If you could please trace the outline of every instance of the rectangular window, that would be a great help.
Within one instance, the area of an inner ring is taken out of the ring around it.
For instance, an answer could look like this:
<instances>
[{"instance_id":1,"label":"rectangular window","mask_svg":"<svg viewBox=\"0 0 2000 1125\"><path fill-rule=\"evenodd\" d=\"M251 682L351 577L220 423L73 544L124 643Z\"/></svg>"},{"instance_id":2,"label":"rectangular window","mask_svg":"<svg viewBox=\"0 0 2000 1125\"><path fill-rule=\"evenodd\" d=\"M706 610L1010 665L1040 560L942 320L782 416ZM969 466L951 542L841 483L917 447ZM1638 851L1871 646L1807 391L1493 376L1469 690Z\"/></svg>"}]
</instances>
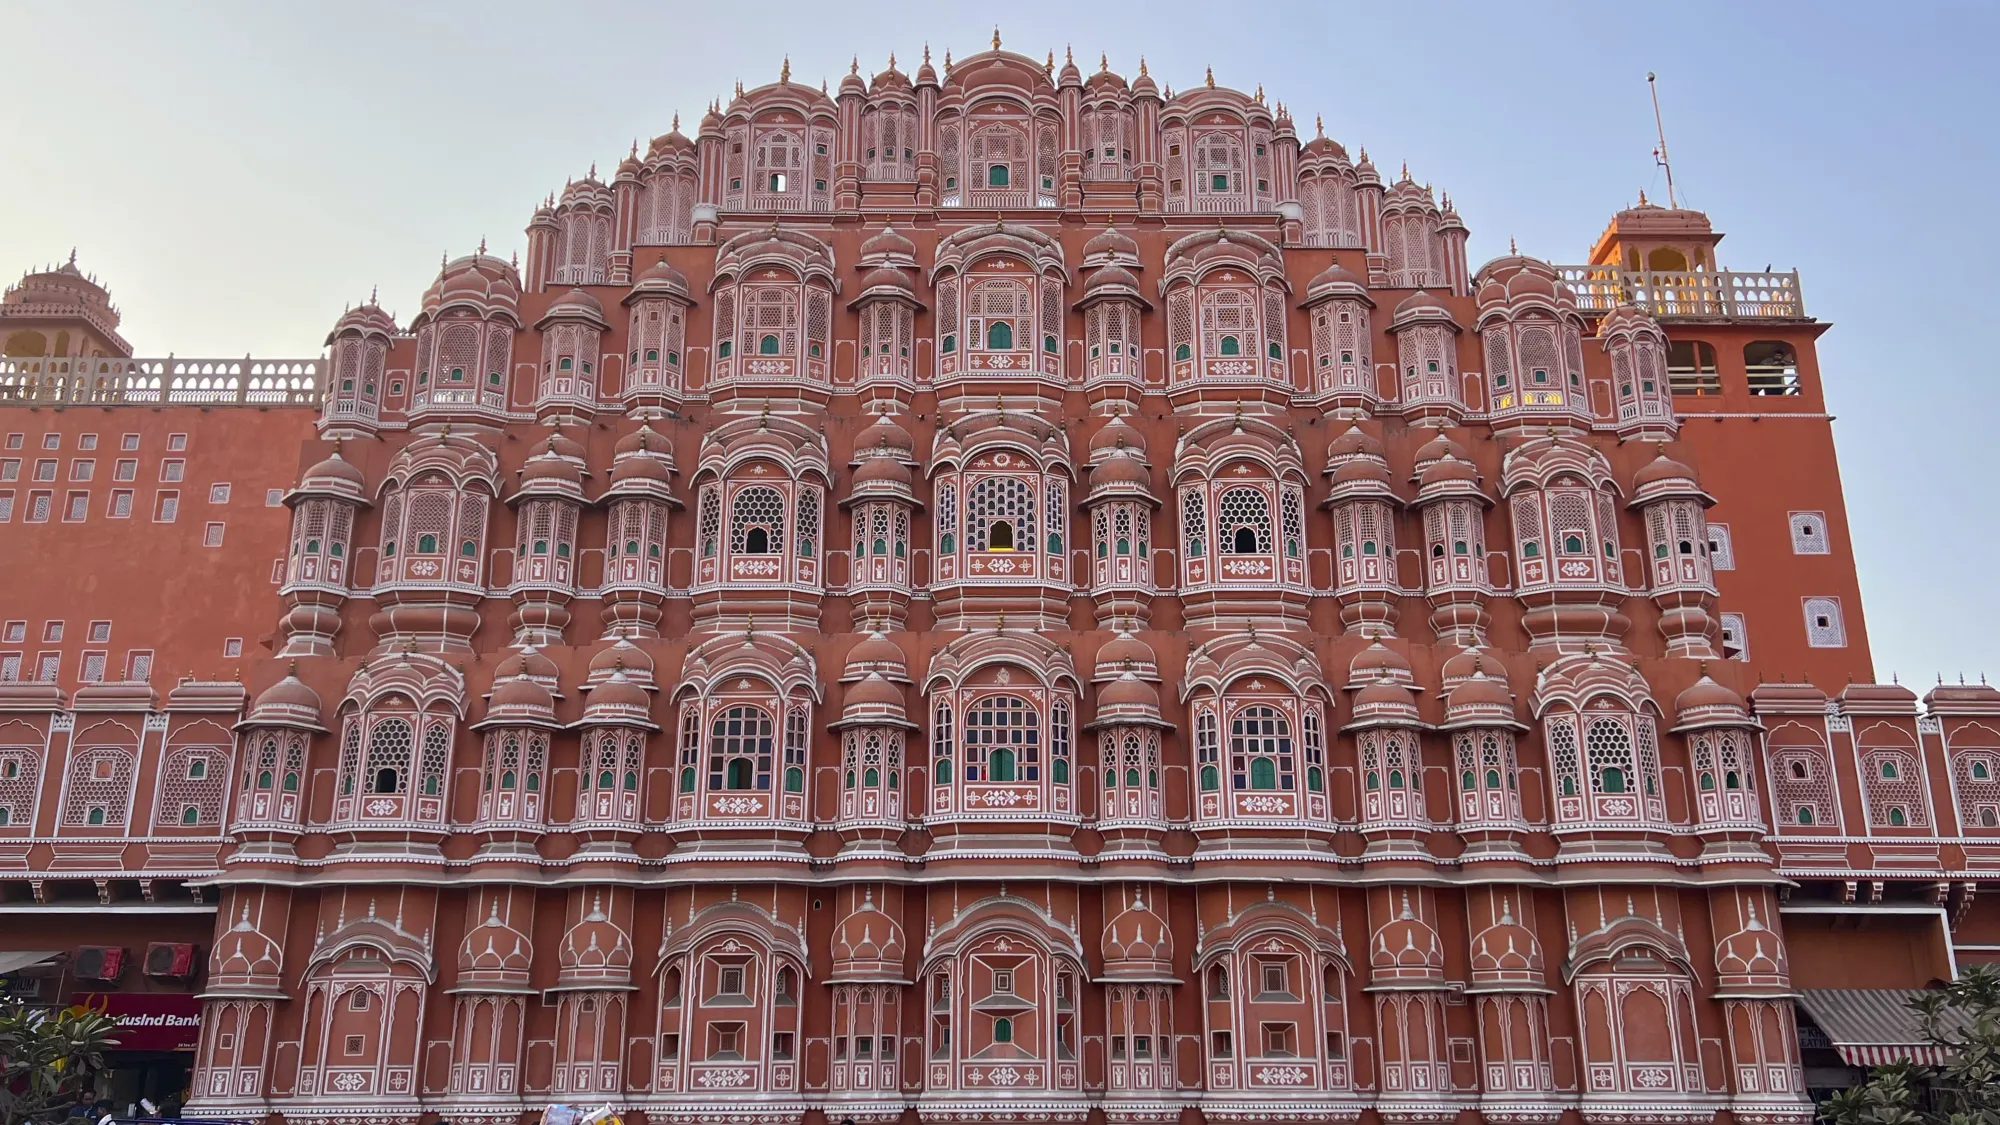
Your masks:
<instances>
[{"instance_id":1,"label":"rectangular window","mask_svg":"<svg viewBox=\"0 0 2000 1125\"><path fill-rule=\"evenodd\" d=\"M30 505L27 516L28 522L46 522L50 517L52 502L52 494L47 491L35 491L30 493L29 499Z\"/></svg>"},{"instance_id":2,"label":"rectangular window","mask_svg":"<svg viewBox=\"0 0 2000 1125\"><path fill-rule=\"evenodd\" d=\"M159 480L164 483L176 483L183 480L185 469L185 461L176 459L162 461Z\"/></svg>"},{"instance_id":3,"label":"rectangular window","mask_svg":"<svg viewBox=\"0 0 2000 1125\"><path fill-rule=\"evenodd\" d=\"M11 522L13 514L15 496L13 491L0 492L0 523Z\"/></svg>"},{"instance_id":4,"label":"rectangular window","mask_svg":"<svg viewBox=\"0 0 2000 1125\"><path fill-rule=\"evenodd\" d=\"M273 559L270 578L271 584L280 584L285 580L286 564L283 558Z\"/></svg>"},{"instance_id":5,"label":"rectangular window","mask_svg":"<svg viewBox=\"0 0 2000 1125\"><path fill-rule=\"evenodd\" d=\"M15 481L19 479L21 461L17 458L0 460L0 481Z\"/></svg>"},{"instance_id":6,"label":"rectangular window","mask_svg":"<svg viewBox=\"0 0 2000 1125\"><path fill-rule=\"evenodd\" d=\"M711 1024L711 1058L722 1059L741 1059L744 1026L741 1022Z\"/></svg>"},{"instance_id":7,"label":"rectangular window","mask_svg":"<svg viewBox=\"0 0 2000 1125\"><path fill-rule=\"evenodd\" d=\"M279 507L283 506L284 489L272 488L266 491L265 503L267 507Z\"/></svg>"},{"instance_id":8,"label":"rectangular window","mask_svg":"<svg viewBox=\"0 0 2000 1125\"><path fill-rule=\"evenodd\" d=\"M43 637L43 643L58 644L62 642L65 630L65 622L58 620L45 621Z\"/></svg>"},{"instance_id":9,"label":"rectangular window","mask_svg":"<svg viewBox=\"0 0 2000 1125\"><path fill-rule=\"evenodd\" d=\"M229 638L224 641L223 652L224 658L236 658L242 656L242 638Z\"/></svg>"},{"instance_id":10,"label":"rectangular window","mask_svg":"<svg viewBox=\"0 0 2000 1125\"><path fill-rule=\"evenodd\" d=\"M1211 1057L1218 1059L1229 1059L1233 1057L1233 1046L1231 1033L1227 1031L1214 1031L1211 1037Z\"/></svg>"},{"instance_id":11,"label":"rectangular window","mask_svg":"<svg viewBox=\"0 0 2000 1125\"><path fill-rule=\"evenodd\" d=\"M94 459L74 459L71 464L70 481L75 482L90 482L94 477Z\"/></svg>"},{"instance_id":12,"label":"rectangular window","mask_svg":"<svg viewBox=\"0 0 2000 1125\"><path fill-rule=\"evenodd\" d=\"M87 643L98 644L106 643L110 640L111 626L111 621L93 621L88 624L87 631Z\"/></svg>"},{"instance_id":13,"label":"rectangular window","mask_svg":"<svg viewBox=\"0 0 2000 1125\"><path fill-rule=\"evenodd\" d=\"M106 667L107 653L100 651L87 651L82 654L80 678L83 683L99 683L103 681Z\"/></svg>"},{"instance_id":14,"label":"rectangular window","mask_svg":"<svg viewBox=\"0 0 2000 1125\"><path fill-rule=\"evenodd\" d=\"M94 434L84 434L79 436L78 447L80 450L87 451L96 450L98 442L98 435Z\"/></svg>"},{"instance_id":15,"label":"rectangular window","mask_svg":"<svg viewBox=\"0 0 2000 1125\"><path fill-rule=\"evenodd\" d=\"M125 451L137 451L140 446L140 435L136 433L126 433L121 436L121 449Z\"/></svg>"},{"instance_id":16,"label":"rectangular window","mask_svg":"<svg viewBox=\"0 0 2000 1125\"><path fill-rule=\"evenodd\" d=\"M11 433L6 436L5 448L9 450L18 450L23 448L24 442L24 435L20 433Z\"/></svg>"},{"instance_id":17,"label":"rectangular window","mask_svg":"<svg viewBox=\"0 0 2000 1125\"><path fill-rule=\"evenodd\" d=\"M124 482L136 480L138 461L134 459L119 459L114 466L114 480Z\"/></svg>"},{"instance_id":18,"label":"rectangular window","mask_svg":"<svg viewBox=\"0 0 2000 1125\"><path fill-rule=\"evenodd\" d=\"M22 664L22 655L18 653L5 653L0 655L0 682L9 683L19 682Z\"/></svg>"},{"instance_id":19,"label":"rectangular window","mask_svg":"<svg viewBox=\"0 0 2000 1125\"><path fill-rule=\"evenodd\" d=\"M44 433L42 440L42 448L45 450L56 450L60 449L61 438L59 433Z\"/></svg>"},{"instance_id":20,"label":"rectangular window","mask_svg":"<svg viewBox=\"0 0 2000 1125\"><path fill-rule=\"evenodd\" d=\"M176 521L178 502L178 491L164 491L156 494L154 522L169 523Z\"/></svg>"},{"instance_id":21,"label":"rectangular window","mask_svg":"<svg viewBox=\"0 0 2000 1125\"><path fill-rule=\"evenodd\" d=\"M83 522L87 517L89 494L84 491L72 491L67 494L66 499L64 518L64 522Z\"/></svg>"},{"instance_id":22,"label":"rectangular window","mask_svg":"<svg viewBox=\"0 0 2000 1125\"><path fill-rule=\"evenodd\" d=\"M118 489L111 492L107 509L107 518L129 518L131 514L132 503L134 494L131 489Z\"/></svg>"},{"instance_id":23,"label":"rectangular window","mask_svg":"<svg viewBox=\"0 0 2000 1125\"><path fill-rule=\"evenodd\" d=\"M0 639L7 643L21 643L25 640L26 622L20 620L5 622L4 627L0 627Z\"/></svg>"},{"instance_id":24,"label":"rectangular window","mask_svg":"<svg viewBox=\"0 0 2000 1125\"><path fill-rule=\"evenodd\" d=\"M149 680L153 661L153 652L149 650L130 650L127 655L125 665L125 680L136 682L144 682Z\"/></svg>"},{"instance_id":25,"label":"rectangular window","mask_svg":"<svg viewBox=\"0 0 2000 1125\"><path fill-rule=\"evenodd\" d=\"M34 479L39 482L51 482L57 479L57 472L58 462L54 459L39 459L36 463L34 475Z\"/></svg>"},{"instance_id":26,"label":"rectangular window","mask_svg":"<svg viewBox=\"0 0 2000 1125\"><path fill-rule=\"evenodd\" d=\"M1264 1057L1289 1057L1295 1055L1293 1031L1293 1025L1288 1023L1263 1023L1261 1027Z\"/></svg>"},{"instance_id":27,"label":"rectangular window","mask_svg":"<svg viewBox=\"0 0 2000 1125\"><path fill-rule=\"evenodd\" d=\"M219 547L223 545L225 529L225 524L221 522L210 522L205 525L203 543L204 547Z\"/></svg>"},{"instance_id":28,"label":"rectangular window","mask_svg":"<svg viewBox=\"0 0 2000 1125\"><path fill-rule=\"evenodd\" d=\"M61 658L60 653L50 652L42 652L38 656L37 682L52 683L58 679Z\"/></svg>"},{"instance_id":29,"label":"rectangular window","mask_svg":"<svg viewBox=\"0 0 2000 1125\"><path fill-rule=\"evenodd\" d=\"M209 503L214 504L225 504L229 502L232 488L228 482L210 484Z\"/></svg>"},{"instance_id":30,"label":"rectangular window","mask_svg":"<svg viewBox=\"0 0 2000 1125\"><path fill-rule=\"evenodd\" d=\"M170 452L184 451L187 447L188 435L184 433L169 434L167 447Z\"/></svg>"},{"instance_id":31,"label":"rectangular window","mask_svg":"<svg viewBox=\"0 0 2000 1125\"><path fill-rule=\"evenodd\" d=\"M1265 962L1260 965L1261 979L1261 992L1268 994L1288 994L1286 966L1278 962Z\"/></svg>"}]
</instances>

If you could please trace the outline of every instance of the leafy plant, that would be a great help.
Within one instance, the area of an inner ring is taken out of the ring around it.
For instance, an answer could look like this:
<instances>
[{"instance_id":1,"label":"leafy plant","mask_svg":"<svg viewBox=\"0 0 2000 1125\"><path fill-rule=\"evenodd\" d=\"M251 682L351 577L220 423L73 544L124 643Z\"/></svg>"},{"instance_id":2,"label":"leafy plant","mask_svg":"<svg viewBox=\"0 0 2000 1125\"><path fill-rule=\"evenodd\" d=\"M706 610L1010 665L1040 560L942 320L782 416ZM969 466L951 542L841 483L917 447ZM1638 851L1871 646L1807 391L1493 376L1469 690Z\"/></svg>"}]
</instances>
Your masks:
<instances>
[{"instance_id":1,"label":"leafy plant","mask_svg":"<svg viewBox=\"0 0 2000 1125\"><path fill-rule=\"evenodd\" d=\"M105 1051L117 1044L114 1021L102 1013L33 1008L17 999L0 999L0 1125L45 1125L63 1120L78 1101L93 1089L96 1078L106 1067Z\"/></svg>"},{"instance_id":2,"label":"leafy plant","mask_svg":"<svg viewBox=\"0 0 2000 1125\"><path fill-rule=\"evenodd\" d=\"M1929 990L1910 1000L1927 1041L1946 1052L1946 1061L1940 1066L1899 1063L1875 1068L1866 1082L1822 1102L1821 1111L1839 1125L2000 1125L2000 971L1989 965L1968 967L1959 980L1939 989Z\"/></svg>"}]
</instances>

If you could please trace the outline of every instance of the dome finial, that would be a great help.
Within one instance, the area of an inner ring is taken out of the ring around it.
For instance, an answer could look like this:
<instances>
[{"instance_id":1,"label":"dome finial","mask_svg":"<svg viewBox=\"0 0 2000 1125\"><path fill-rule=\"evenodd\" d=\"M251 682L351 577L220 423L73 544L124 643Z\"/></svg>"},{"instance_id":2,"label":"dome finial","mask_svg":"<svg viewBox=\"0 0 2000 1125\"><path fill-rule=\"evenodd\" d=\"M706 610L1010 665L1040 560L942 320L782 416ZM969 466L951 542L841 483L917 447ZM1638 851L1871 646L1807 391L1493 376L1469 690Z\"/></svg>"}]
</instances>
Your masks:
<instances>
[{"instance_id":1,"label":"dome finial","mask_svg":"<svg viewBox=\"0 0 2000 1125\"><path fill-rule=\"evenodd\" d=\"M1315 117L1316 137L1324 138L1323 117L1316 113Z\"/></svg>"},{"instance_id":2,"label":"dome finial","mask_svg":"<svg viewBox=\"0 0 2000 1125\"><path fill-rule=\"evenodd\" d=\"M779 79L781 83L789 83L791 74L791 69L789 63L789 56L785 55L783 60Z\"/></svg>"},{"instance_id":3,"label":"dome finial","mask_svg":"<svg viewBox=\"0 0 2000 1125\"><path fill-rule=\"evenodd\" d=\"M993 50L997 51L1001 49L1002 41L1000 31L996 23L991 41Z\"/></svg>"},{"instance_id":4,"label":"dome finial","mask_svg":"<svg viewBox=\"0 0 2000 1125\"><path fill-rule=\"evenodd\" d=\"M1515 255L1519 255L1518 247L1515 239L1510 236L1509 245L1510 243L1510 254Z\"/></svg>"},{"instance_id":5,"label":"dome finial","mask_svg":"<svg viewBox=\"0 0 2000 1125\"><path fill-rule=\"evenodd\" d=\"M680 114L676 111L672 117L671 131L678 132L680 127Z\"/></svg>"},{"instance_id":6,"label":"dome finial","mask_svg":"<svg viewBox=\"0 0 2000 1125\"><path fill-rule=\"evenodd\" d=\"M859 76L858 54L851 57L850 71L850 75Z\"/></svg>"},{"instance_id":7,"label":"dome finial","mask_svg":"<svg viewBox=\"0 0 2000 1125\"><path fill-rule=\"evenodd\" d=\"M1148 74L1146 61L1144 56L1142 55L1139 61L1139 70L1138 72L1140 77L1146 77Z\"/></svg>"},{"instance_id":8,"label":"dome finial","mask_svg":"<svg viewBox=\"0 0 2000 1125\"><path fill-rule=\"evenodd\" d=\"M1100 73L1108 73L1108 54L1101 53L1100 58Z\"/></svg>"},{"instance_id":9,"label":"dome finial","mask_svg":"<svg viewBox=\"0 0 2000 1125\"><path fill-rule=\"evenodd\" d=\"M893 51L888 55L888 66L889 70L894 71L896 68L896 57Z\"/></svg>"},{"instance_id":10,"label":"dome finial","mask_svg":"<svg viewBox=\"0 0 2000 1125\"><path fill-rule=\"evenodd\" d=\"M1212 66L1206 67L1205 78L1205 84L1207 88L1215 89L1216 83L1213 73Z\"/></svg>"},{"instance_id":11,"label":"dome finial","mask_svg":"<svg viewBox=\"0 0 2000 1125\"><path fill-rule=\"evenodd\" d=\"M1649 204L1643 187L1639 192L1638 202L1640 206L1645 206Z\"/></svg>"}]
</instances>

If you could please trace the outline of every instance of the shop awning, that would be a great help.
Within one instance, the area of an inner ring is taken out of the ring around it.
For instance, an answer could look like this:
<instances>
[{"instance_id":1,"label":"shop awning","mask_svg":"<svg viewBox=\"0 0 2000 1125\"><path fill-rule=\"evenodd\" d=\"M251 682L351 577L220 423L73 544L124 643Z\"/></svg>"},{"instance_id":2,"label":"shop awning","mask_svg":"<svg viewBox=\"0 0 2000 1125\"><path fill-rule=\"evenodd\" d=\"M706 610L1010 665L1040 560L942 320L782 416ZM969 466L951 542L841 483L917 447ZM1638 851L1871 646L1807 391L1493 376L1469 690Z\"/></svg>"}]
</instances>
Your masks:
<instances>
[{"instance_id":1,"label":"shop awning","mask_svg":"<svg viewBox=\"0 0 2000 1125\"><path fill-rule=\"evenodd\" d=\"M52 960L62 955L63 951L0 951L0 975L5 975Z\"/></svg>"},{"instance_id":2,"label":"shop awning","mask_svg":"<svg viewBox=\"0 0 2000 1125\"><path fill-rule=\"evenodd\" d=\"M1943 1065L1946 1052L1925 1039L1918 1014L1908 1006L1911 998L1921 994L1918 990L1811 989L1800 992L1799 1001L1817 1026L1827 1035L1839 1057L1850 1066L1867 1067L1905 1061L1925 1065ZM1946 1027L1954 1027L1958 1022L1947 1012Z\"/></svg>"}]
</instances>

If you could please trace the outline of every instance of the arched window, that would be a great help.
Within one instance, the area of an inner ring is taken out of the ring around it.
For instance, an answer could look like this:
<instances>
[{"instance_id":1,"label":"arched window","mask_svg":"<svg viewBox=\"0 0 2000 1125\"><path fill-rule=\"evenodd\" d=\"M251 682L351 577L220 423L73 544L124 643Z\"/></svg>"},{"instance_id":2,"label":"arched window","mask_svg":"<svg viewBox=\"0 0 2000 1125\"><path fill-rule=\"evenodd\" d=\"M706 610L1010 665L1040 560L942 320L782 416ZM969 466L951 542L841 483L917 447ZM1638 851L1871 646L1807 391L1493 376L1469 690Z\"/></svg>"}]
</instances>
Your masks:
<instances>
[{"instance_id":1,"label":"arched window","mask_svg":"<svg viewBox=\"0 0 2000 1125\"><path fill-rule=\"evenodd\" d=\"M1218 520L1221 537L1217 548L1235 554L1268 553L1271 549L1272 526L1267 497L1260 491L1249 487L1235 487L1222 492L1218 501Z\"/></svg>"},{"instance_id":2,"label":"arched window","mask_svg":"<svg viewBox=\"0 0 2000 1125\"><path fill-rule=\"evenodd\" d=\"M1004 164L995 164L988 167L988 186L999 188L1008 187L1010 182L1010 172L1008 166Z\"/></svg>"},{"instance_id":3,"label":"arched window","mask_svg":"<svg viewBox=\"0 0 2000 1125\"><path fill-rule=\"evenodd\" d=\"M1233 786L1236 790L1271 789L1290 791L1294 789L1293 741L1289 721L1274 707L1259 704L1245 707L1236 712L1230 723L1229 751Z\"/></svg>"},{"instance_id":4,"label":"arched window","mask_svg":"<svg viewBox=\"0 0 2000 1125\"><path fill-rule=\"evenodd\" d=\"M1196 742L1199 768L1200 788L1202 792L1215 792L1219 790L1219 743L1216 718L1212 711L1205 709L1198 714L1196 722Z\"/></svg>"},{"instance_id":5,"label":"arched window","mask_svg":"<svg viewBox=\"0 0 2000 1125\"><path fill-rule=\"evenodd\" d=\"M1030 481L1017 477L985 477L974 483L967 496L967 545L969 550L1034 550L1036 509L1034 488Z\"/></svg>"},{"instance_id":6,"label":"arched window","mask_svg":"<svg viewBox=\"0 0 2000 1125\"><path fill-rule=\"evenodd\" d=\"M709 789L770 791L774 746L774 724L768 712L753 705L733 705L721 711L711 723L709 754Z\"/></svg>"},{"instance_id":7,"label":"arched window","mask_svg":"<svg viewBox=\"0 0 2000 1125\"><path fill-rule=\"evenodd\" d=\"M1040 716L1035 704L1021 697L1010 695L990 695L977 700L970 705L965 716L963 739L966 780L1001 782L1038 782L1042 739Z\"/></svg>"},{"instance_id":8,"label":"arched window","mask_svg":"<svg viewBox=\"0 0 2000 1125\"><path fill-rule=\"evenodd\" d=\"M759 338L758 355L780 355L780 338L774 334L764 334Z\"/></svg>"},{"instance_id":9,"label":"arched window","mask_svg":"<svg viewBox=\"0 0 2000 1125\"><path fill-rule=\"evenodd\" d=\"M377 722L370 732L364 773L368 780L367 791L379 794L401 793L405 790L414 748L414 737L411 725L401 718L387 718Z\"/></svg>"},{"instance_id":10,"label":"arched window","mask_svg":"<svg viewBox=\"0 0 2000 1125\"><path fill-rule=\"evenodd\" d=\"M737 554L773 554L782 553L784 500L777 489L762 486L743 489L735 495L731 515L731 550Z\"/></svg>"},{"instance_id":11,"label":"arched window","mask_svg":"<svg viewBox=\"0 0 2000 1125\"><path fill-rule=\"evenodd\" d=\"M1226 335L1221 338L1220 345L1220 354L1224 356L1236 356L1241 354L1241 346L1239 338L1233 335Z\"/></svg>"}]
</instances>

